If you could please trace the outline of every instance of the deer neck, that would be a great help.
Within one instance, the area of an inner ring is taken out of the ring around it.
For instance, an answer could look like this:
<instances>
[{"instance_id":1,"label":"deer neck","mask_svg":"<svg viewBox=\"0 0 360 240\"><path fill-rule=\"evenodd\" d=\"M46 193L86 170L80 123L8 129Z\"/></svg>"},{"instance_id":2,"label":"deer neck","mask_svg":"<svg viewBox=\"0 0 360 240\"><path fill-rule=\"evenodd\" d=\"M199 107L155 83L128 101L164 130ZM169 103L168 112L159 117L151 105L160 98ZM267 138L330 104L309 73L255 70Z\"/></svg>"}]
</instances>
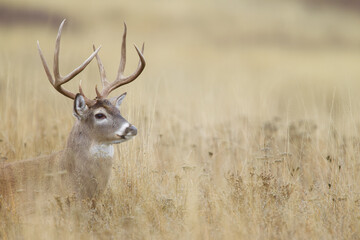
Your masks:
<instances>
[{"instance_id":1,"label":"deer neck","mask_svg":"<svg viewBox=\"0 0 360 240\"><path fill-rule=\"evenodd\" d=\"M112 145L97 142L92 139L87 131L82 126L79 122L76 122L69 136L66 149L62 161L62 165L65 170L69 172L71 178L72 178L80 185L76 187L80 190L79 194L83 197L92 197L105 189L111 172L112 161L114 153L114 149Z\"/></svg>"}]
</instances>

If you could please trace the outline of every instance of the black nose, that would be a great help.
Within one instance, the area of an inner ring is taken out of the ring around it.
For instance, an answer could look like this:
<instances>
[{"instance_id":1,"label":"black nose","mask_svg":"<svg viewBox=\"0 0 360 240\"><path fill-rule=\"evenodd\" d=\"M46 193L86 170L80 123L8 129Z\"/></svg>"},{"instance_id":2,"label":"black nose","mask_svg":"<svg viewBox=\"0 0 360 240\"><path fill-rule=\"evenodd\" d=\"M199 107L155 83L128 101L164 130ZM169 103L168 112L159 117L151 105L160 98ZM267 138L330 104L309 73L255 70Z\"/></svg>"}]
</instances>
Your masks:
<instances>
[{"instance_id":1,"label":"black nose","mask_svg":"<svg viewBox=\"0 0 360 240\"><path fill-rule=\"evenodd\" d=\"M125 129L125 135L130 135L134 136L137 135L137 128L135 126L131 125L129 127Z\"/></svg>"}]
</instances>

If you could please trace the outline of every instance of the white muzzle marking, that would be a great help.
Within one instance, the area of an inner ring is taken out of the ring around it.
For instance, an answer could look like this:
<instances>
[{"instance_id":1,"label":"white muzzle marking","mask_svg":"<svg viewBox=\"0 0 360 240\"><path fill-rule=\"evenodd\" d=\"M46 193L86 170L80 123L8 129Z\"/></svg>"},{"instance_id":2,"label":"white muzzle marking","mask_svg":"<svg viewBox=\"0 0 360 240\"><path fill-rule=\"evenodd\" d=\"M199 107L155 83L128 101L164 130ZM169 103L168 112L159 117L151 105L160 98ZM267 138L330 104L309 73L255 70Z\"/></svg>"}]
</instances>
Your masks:
<instances>
[{"instance_id":1,"label":"white muzzle marking","mask_svg":"<svg viewBox=\"0 0 360 240\"><path fill-rule=\"evenodd\" d=\"M120 129L115 132L116 135L120 137L123 136L125 137L125 132L128 127L130 127L130 124L128 123L124 123L120 128Z\"/></svg>"}]
</instances>

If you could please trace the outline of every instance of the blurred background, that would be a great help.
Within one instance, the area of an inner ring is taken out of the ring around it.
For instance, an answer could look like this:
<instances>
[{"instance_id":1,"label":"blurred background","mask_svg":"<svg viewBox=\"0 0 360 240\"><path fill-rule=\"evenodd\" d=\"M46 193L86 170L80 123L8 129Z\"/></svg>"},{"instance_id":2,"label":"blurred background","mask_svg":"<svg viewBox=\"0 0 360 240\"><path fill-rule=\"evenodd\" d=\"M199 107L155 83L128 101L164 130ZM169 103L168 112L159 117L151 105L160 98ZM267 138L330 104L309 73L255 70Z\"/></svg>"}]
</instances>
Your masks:
<instances>
[{"instance_id":1,"label":"blurred background","mask_svg":"<svg viewBox=\"0 0 360 240\"><path fill-rule=\"evenodd\" d=\"M36 47L38 39L50 65L52 58L55 37L60 22L66 17L67 21L64 29L61 50L61 67L63 74L69 72L90 54L92 44L103 46L100 53L110 78L115 76L119 60L123 22L127 23L129 31L128 38L128 64L127 71L131 72L137 64L137 57L132 45L146 43L145 52L148 65L141 79L132 85L134 92L143 85L153 90L168 89L158 96L163 101L180 101L187 106L195 104L191 96L197 96L212 105L211 98L232 105L239 103L246 115L260 105L269 103L269 91L280 98L280 102L276 100L277 109L265 107L263 114L272 114L265 111L290 111L285 102L294 100L294 94L301 98L303 102L298 104L311 108L311 104L307 105L309 98L322 98L313 91L329 88L331 99L333 86L350 84L350 89L359 86L360 72L359 62L360 58L360 5L358 1L350 0L326 1L322 0L296 1L275 0L269 1L249 0L149 1L34 1L2 0L0 6L1 64L0 74L5 75L21 74L29 77L22 85L28 92L43 85L47 93L50 88L40 62ZM92 64L80 78L89 78L83 84L89 95L94 96L93 85L98 80L96 64ZM245 102L258 102L248 106L240 103ZM14 73L12 65L22 70Z\"/></svg>"}]
</instances>

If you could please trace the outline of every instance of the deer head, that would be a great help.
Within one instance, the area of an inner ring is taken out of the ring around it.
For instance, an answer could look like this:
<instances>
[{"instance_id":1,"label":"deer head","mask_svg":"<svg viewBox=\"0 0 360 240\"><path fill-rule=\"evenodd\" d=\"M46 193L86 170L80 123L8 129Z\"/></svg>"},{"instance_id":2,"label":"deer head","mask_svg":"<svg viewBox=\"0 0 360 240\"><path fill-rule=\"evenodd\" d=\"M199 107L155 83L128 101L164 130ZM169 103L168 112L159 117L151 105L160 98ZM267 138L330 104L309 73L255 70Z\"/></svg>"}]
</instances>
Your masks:
<instances>
[{"instance_id":1,"label":"deer head","mask_svg":"<svg viewBox=\"0 0 360 240\"><path fill-rule=\"evenodd\" d=\"M108 82L106 76L104 68L98 54L100 47L96 49L93 45L94 52L81 65L65 76L61 76L59 72L59 55L61 34L65 19L60 26L56 40L53 69L53 77L38 43L38 50L47 76L51 84L57 91L65 96L74 100L74 106L73 113L77 120L76 126L81 134L86 134L91 140L100 144L113 144L122 142L131 138L137 134L137 129L121 116L119 107L126 95L126 92L115 98L108 99L109 94L117 88L133 81L139 76L145 67L145 60L143 55L144 51L144 43L141 51L135 46L140 59L138 66L134 73L128 76L124 76L124 72L126 61L126 40L127 28L125 23L122 45L120 65L116 79L112 82ZM96 96L95 100L87 98L82 90L80 81L79 88L79 93L75 94L63 88L62 85L74 78L78 74L85 69L95 56L96 56L103 88L101 92L95 86Z\"/></svg>"}]
</instances>

